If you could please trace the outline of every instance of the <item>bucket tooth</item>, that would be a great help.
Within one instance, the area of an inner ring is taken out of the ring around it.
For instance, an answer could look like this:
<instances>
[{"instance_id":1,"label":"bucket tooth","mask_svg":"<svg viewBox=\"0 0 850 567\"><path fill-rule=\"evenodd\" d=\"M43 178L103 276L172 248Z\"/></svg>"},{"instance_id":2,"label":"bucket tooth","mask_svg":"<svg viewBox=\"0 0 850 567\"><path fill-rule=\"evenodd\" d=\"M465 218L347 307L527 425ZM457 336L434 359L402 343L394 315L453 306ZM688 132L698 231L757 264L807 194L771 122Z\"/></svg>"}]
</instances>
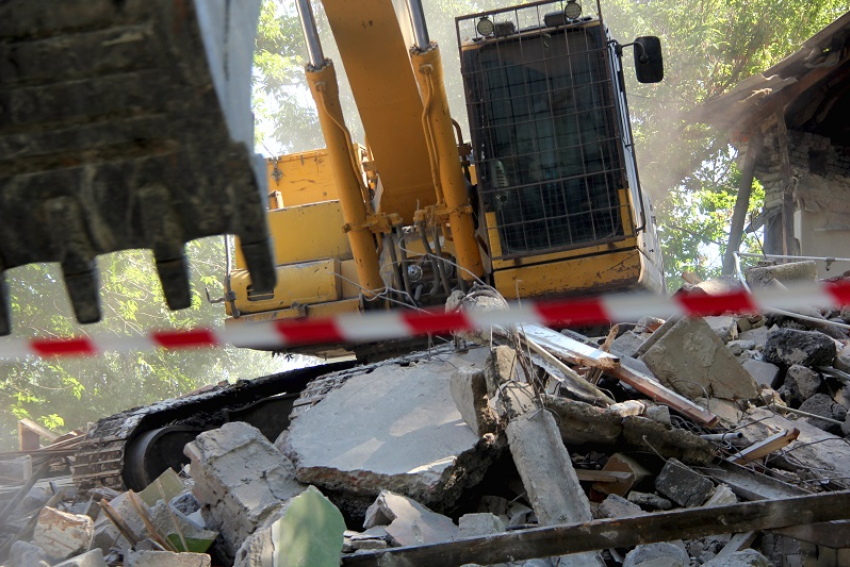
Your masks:
<instances>
[{"instance_id":1,"label":"bucket tooth","mask_svg":"<svg viewBox=\"0 0 850 567\"><path fill-rule=\"evenodd\" d=\"M6 269L37 262L61 262L76 314L83 321L98 320L97 277L92 265L95 256L122 250L152 248L169 307L176 308L192 304L183 249L186 241L230 233L245 238L249 271L260 289L274 288L275 272L266 228L264 163L253 153L253 116L250 106L252 56L261 0L222 2L218 0L65 0L55 3L44 0L6 0L0 3L0 256ZM58 226L66 222L88 238L88 252L57 241ZM150 230L151 220L163 210L143 195L152 187L166 187L166 216L158 230ZM74 202L76 220L58 219L44 208L45 202Z\"/></svg>"}]
</instances>

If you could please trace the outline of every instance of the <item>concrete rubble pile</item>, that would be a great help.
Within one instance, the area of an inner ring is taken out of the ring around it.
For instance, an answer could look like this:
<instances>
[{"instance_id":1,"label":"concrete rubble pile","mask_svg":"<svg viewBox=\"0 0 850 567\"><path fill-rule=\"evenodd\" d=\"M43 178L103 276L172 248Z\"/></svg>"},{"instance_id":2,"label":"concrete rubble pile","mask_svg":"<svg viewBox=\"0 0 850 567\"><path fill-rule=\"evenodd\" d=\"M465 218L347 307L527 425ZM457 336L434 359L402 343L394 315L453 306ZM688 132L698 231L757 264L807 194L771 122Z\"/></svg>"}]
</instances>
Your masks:
<instances>
[{"instance_id":1,"label":"concrete rubble pile","mask_svg":"<svg viewBox=\"0 0 850 567\"><path fill-rule=\"evenodd\" d=\"M830 523L796 505L820 494L839 499L850 486L850 339L850 311L824 313L814 310L803 313L727 314L716 317L660 320L651 318L615 325L607 336L592 339L569 330L560 332L535 326L464 335L451 343L420 353L325 375L311 382L294 405L289 428L271 441L247 423L235 422L201 434L183 450L192 463L179 475L170 470L142 492L115 493L102 489L82 494L71 488L62 496L32 491L3 528L0 559L7 567L134 565L228 565L260 567L295 564L296 549L280 545L282 524L301 496L316 489L341 512L346 528L338 537L342 565L372 565L673 566L850 566L850 510L829 510ZM746 275L750 287L778 287L818 278L812 263L754 268ZM455 302L461 308L498 308L499 299L477 290ZM720 280L687 286L690 293L717 293L743 284ZM781 505L786 499L795 503L784 512L743 517L757 506ZM24 474L27 463L3 464L2 474ZM577 533L582 537L537 539L543 533ZM432 550L440 560L415 559Z\"/></svg>"}]
</instances>

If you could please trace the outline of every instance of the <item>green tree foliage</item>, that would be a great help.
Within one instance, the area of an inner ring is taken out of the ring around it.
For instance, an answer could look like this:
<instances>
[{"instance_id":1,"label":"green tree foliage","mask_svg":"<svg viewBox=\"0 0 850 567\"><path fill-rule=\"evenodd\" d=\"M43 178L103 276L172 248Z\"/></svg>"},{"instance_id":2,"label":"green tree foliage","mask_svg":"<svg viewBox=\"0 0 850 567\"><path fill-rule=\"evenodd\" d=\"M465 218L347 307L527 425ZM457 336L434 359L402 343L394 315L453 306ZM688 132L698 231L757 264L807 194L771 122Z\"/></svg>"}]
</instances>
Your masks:
<instances>
[{"instance_id":1,"label":"green tree foliage","mask_svg":"<svg viewBox=\"0 0 850 567\"><path fill-rule=\"evenodd\" d=\"M717 275L726 242L740 175L735 164L736 152L729 147L726 134L689 120L690 114L701 103L724 94L748 77L763 71L799 49L804 41L848 10L848 2L838 0L816 0L804 3L779 3L767 0L670 0L654 1L608 0L603 5L609 25L624 43L640 35L657 35L661 37L665 53L665 80L657 85L640 85L630 80L630 100L643 188L656 200L669 288L677 289L682 271L693 271L704 278ZM742 250L761 251L755 235L744 238ZM756 190L751 200L750 213L761 209L763 193Z\"/></svg>"},{"instance_id":2,"label":"green tree foliage","mask_svg":"<svg viewBox=\"0 0 850 567\"><path fill-rule=\"evenodd\" d=\"M70 359L44 359L30 358L12 362L0 362L0 448L10 450L16 443L16 423L21 417L37 420L49 428L62 431L83 426L87 423L129 408L184 394L206 384L250 378L280 370L288 363L267 353L229 348L191 351L146 351ZM98 264L102 285L101 294L103 321L82 327L75 322L61 279L61 270L55 265L29 265L7 271L12 302L14 333L12 338L61 337L74 335L139 336L158 328L184 328L221 325L224 317L223 304L208 304L203 290L208 287L214 296L222 294L221 280L224 273L223 239L219 237L192 242L187 245L193 288L193 305L186 310L170 311L166 307L150 251L129 251L99 257Z\"/></svg>"}]
</instances>

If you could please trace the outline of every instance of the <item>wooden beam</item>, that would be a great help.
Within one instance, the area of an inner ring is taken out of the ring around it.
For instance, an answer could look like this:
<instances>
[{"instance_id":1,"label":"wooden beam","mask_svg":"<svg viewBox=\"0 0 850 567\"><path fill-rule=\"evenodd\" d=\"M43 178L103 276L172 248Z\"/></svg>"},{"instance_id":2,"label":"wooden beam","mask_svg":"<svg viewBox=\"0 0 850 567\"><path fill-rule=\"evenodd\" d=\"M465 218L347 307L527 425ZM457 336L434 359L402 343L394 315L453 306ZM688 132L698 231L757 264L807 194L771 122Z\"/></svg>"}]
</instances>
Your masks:
<instances>
[{"instance_id":1,"label":"wooden beam","mask_svg":"<svg viewBox=\"0 0 850 567\"><path fill-rule=\"evenodd\" d=\"M498 563L633 546L676 539L693 539L721 533L737 533L779 528L850 518L850 491L827 493L775 501L761 501L713 507L702 507L621 519L597 520L581 524L552 526L477 537L473 537L422 546L397 548L342 556L343 566L359 566L400 565L411 567L439 565L448 567L474 563L486 565Z\"/></svg>"}]
</instances>

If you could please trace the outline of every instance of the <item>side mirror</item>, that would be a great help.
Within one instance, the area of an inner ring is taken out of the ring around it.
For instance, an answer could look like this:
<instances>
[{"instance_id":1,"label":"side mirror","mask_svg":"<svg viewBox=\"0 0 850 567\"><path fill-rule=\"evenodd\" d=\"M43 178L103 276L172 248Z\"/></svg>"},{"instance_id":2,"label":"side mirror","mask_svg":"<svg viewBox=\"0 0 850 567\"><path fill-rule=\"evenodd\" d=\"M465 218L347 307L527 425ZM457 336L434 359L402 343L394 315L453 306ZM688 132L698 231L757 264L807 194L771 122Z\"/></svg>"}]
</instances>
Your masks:
<instances>
[{"instance_id":1,"label":"side mirror","mask_svg":"<svg viewBox=\"0 0 850 567\"><path fill-rule=\"evenodd\" d=\"M646 36L637 38L634 42L634 49L635 67L637 80L641 83L657 83L661 81L664 75L661 45L660 39L655 36Z\"/></svg>"}]
</instances>

